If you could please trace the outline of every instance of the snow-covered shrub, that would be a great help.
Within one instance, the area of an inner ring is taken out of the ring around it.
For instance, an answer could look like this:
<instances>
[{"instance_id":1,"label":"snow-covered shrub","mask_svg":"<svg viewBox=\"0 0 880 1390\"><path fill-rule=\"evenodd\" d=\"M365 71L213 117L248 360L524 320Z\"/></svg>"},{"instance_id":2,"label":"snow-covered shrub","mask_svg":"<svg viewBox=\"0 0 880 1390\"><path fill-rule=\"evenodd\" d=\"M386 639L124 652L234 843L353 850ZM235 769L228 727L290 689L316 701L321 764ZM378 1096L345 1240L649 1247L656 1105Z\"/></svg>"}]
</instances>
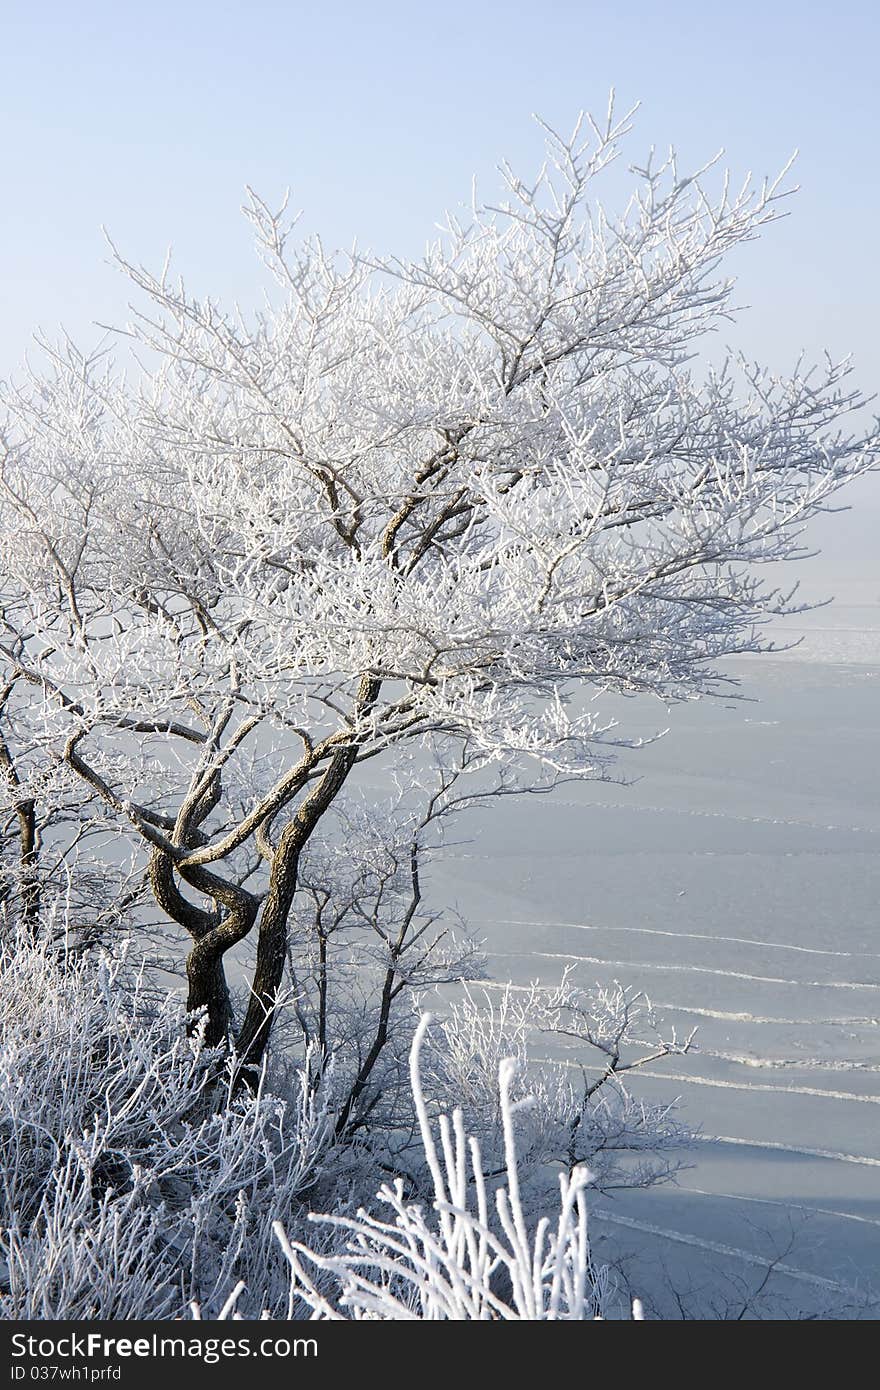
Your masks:
<instances>
[{"instance_id":1,"label":"snow-covered shrub","mask_svg":"<svg viewBox=\"0 0 880 1390\"><path fill-rule=\"evenodd\" d=\"M432 1016L424 1014L417 1029L410 1056L411 1085L421 1139L435 1194L431 1213L406 1200L402 1180L381 1186L377 1200L391 1211L387 1220L360 1209L354 1218L326 1215L312 1218L348 1234L345 1251L326 1255L288 1237L279 1221L275 1229L291 1269L290 1316L300 1299L318 1320L582 1320L602 1317L607 1289L607 1271L593 1264L588 1238L585 1192L592 1178L589 1169L581 1164L559 1175L559 1208L555 1220L543 1216L530 1230L521 1199L516 1130L518 1116L532 1104L532 1097L512 1098L517 1066L513 1058L504 1059L498 1067L498 1097L506 1182L490 1193L491 1183L477 1138L466 1133L461 1109L438 1117L439 1145L427 1109L420 1072L420 1051ZM335 1279L335 1294L324 1292L308 1267ZM641 1317L641 1305L634 1305L634 1317Z\"/></svg>"},{"instance_id":2,"label":"snow-covered shrub","mask_svg":"<svg viewBox=\"0 0 880 1390\"><path fill-rule=\"evenodd\" d=\"M650 1104L632 1095L623 1083L627 1073L664 1058L688 1053L694 1047L694 1032L680 1040L675 1031L662 1032L645 995L617 983L585 989L574 984L567 970L558 986L465 987L462 999L449 1005L434 1045L425 1048L422 1069L424 1089L442 1109L454 1096L469 1133L478 1137L485 1160L494 1171L503 1164L501 1098L498 1085L499 1067L511 1058L531 1095L531 1104L521 1117L518 1138L524 1192L538 1185L538 1201L542 1200L540 1179L548 1164L572 1170L577 1164L588 1164L596 1190L650 1186L672 1179L682 1166L681 1153L692 1142L692 1131L676 1118L676 1104Z\"/></svg>"},{"instance_id":3,"label":"snow-covered shrub","mask_svg":"<svg viewBox=\"0 0 880 1390\"><path fill-rule=\"evenodd\" d=\"M130 967L124 953L72 960L21 937L0 950L0 1316L6 1319L174 1318L196 1297L214 1317L231 1282L244 1277L259 1306L274 1307L285 1291L269 1235L272 1221L301 1210L300 1194L314 1185L333 1138L325 1107L299 1072L284 1097L229 1087L230 1069L185 1032L182 1002L173 994L151 988L143 972Z\"/></svg>"},{"instance_id":4,"label":"snow-covered shrub","mask_svg":"<svg viewBox=\"0 0 880 1390\"><path fill-rule=\"evenodd\" d=\"M506 991L495 1005L468 994L425 1041L426 1023L420 1023L410 1061L409 1082L353 1131L338 1124L350 1096L350 1077L337 1086L331 1057L272 1055L255 1090L236 1080L235 1058L204 1045L199 1027L188 1036L183 1001L134 964L131 949L64 952L61 923L56 931L11 933L0 949L0 1317L7 1319L172 1319L196 1303L202 1316L309 1316L308 1298L326 1304L322 1281L342 1271L385 1292L364 1294L362 1316L374 1316L384 1297L414 1317L594 1317L602 1307L606 1278L590 1262L584 1222L588 1164L598 1186L660 1180L674 1168L664 1152L683 1137L666 1113L635 1106L616 1080L625 1047L643 1035L632 995L581 995L565 982L556 990ZM559 1027L581 1008L582 1040L606 1057L588 1097L546 1067L528 1071L526 1021ZM387 1263L400 1232L430 1256L416 1282ZM317 1285L304 1274L306 1221L310 1207L331 1211L307 1254L321 1269ZM394 1175L379 1195L393 1207L390 1224L365 1214L363 1204L386 1173ZM284 1256L297 1251L300 1284L291 1292ZM399 1021L391 1052L399 1054L409 1024ZM420 1214L434 1193L440 1225ZM560 1213L552 1224L540 1214L561 1195ZM451 1122L444 1117L452 1095L462 1103ZM528 1101L514 1097L514 1085L534 1090ZM506 1187L490 1193L499 1173L506 1173ZM488 1231L493 1200L500 1226ZM441 1127L439 1149L430 1136L435 1121ZM635 1150L637 1162L627 1169L624 1155ZM286 1232L280 1248L271 1229Z\"/></svg>"}]
</instances>

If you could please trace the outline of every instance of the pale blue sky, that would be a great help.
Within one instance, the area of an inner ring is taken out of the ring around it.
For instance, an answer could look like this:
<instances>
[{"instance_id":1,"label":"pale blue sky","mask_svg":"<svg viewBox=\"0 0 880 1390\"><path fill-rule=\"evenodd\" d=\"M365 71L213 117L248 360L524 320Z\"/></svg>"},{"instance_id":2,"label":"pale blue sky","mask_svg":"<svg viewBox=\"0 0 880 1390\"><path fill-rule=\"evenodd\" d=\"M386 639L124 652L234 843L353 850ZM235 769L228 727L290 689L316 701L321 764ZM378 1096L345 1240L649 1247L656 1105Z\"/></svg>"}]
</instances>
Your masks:
<instances>
[{"instance_id":1,"label":"pale blue sky","mask_svg":"<svg viewBox=\"0 0 880 1390\"><path fill-rule=\"evenodd\" d=\"M91 340L91 321L124 318L126 286L107 266L99 226L104 222L128 255L155 265L173 242L176 266L197 289L252 300L259 277L238 208L245 181L272 200L289 183L308 230L319 230L327 243L417 251L445 208L467 198L473 171L488 194L498 157L530 169L541 147L530 112L567 127L582 106L602 111L614 84L621 106L643 102L629 153L637 159L650 143L675 144L685 163L700 161L723 146L733 172L774 173L799 146L793 214L737 259L742 299L754 306L730 339L773 366L789 366L799 350L855 353L858 383L872 392L880 379L876 250L880 192L876 163L880 125L876 81L880 6L867 0L816 1L595 3L454 0L444 4L267 2L239 4L190 0L123 3L2 0L3 75L0 97L3 143L3 211L0 220L0 375L15 368L36 325ZM827 558L830 574L880 579L875 542L877 481L871 480L860 515L836 521Z\"/></svg>"}]
</instances>

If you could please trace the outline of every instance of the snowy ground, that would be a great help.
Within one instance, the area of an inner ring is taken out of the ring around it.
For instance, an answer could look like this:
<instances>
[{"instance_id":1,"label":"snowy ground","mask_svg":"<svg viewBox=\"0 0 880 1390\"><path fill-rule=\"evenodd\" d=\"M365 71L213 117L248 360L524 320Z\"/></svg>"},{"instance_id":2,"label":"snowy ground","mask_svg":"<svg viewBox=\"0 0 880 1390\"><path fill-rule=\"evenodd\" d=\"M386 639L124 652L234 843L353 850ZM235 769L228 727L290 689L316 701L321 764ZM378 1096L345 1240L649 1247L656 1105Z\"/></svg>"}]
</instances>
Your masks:
<instances>
[{"instance_id":1,"label":"snowy ground","mask_svg":"<svg viewBox=\"0 0 880 1390\"><path fill-rule=\"evenodd\" d=\"M554 979L570 964L584 982L617 979L647 991L661 1015L682 1031L698 1024L700 1053L656 1065L634 1085L648 1098L682 1098L685 1115L705 1136L677 1188L604 1200L597 1232L599 1248L634 1252L634 1278L648 1279L646 1260L667 1266L693 1312L732 1307L762 1280L768 1257L782 1258L767 1290L778 1313L785 1298L801 1308L858 1308L870 1284L880 1294L880 937L876 931L880 876L880 605L862 602L795 620L808 637L797 652L731 667L758 704L698 703L672 712L669 735L627 763L642 779L631 787L588 786L495 809L439 872L441 900L457 905L485 941L493 980L523 984L535 978ZM629 705L645 733L656 724L656 712Z\"/></svg>"}]
</instances>

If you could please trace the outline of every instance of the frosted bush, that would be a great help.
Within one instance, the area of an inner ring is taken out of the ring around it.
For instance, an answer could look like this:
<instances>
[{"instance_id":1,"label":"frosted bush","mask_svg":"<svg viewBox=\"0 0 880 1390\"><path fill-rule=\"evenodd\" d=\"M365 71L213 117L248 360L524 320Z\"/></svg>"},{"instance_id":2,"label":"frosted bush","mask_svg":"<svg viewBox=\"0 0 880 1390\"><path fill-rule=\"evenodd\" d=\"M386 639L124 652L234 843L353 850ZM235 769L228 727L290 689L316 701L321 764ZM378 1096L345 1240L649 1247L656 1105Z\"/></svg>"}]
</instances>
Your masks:
<instances>
[{"instance_id":1,"label":"frosted bush","mask_svg":"<svg viewBox=\"0 0 880 1390\"><path fill-rule=\"evenodd\" d=\"M500 1138L503 1130L497 1072L506 1058L514 1061L532 1097L531 1104L521 1116L518 1141L524 1189L538 1185L546 1165L589 1165L595 1188L646 1187L672 1179L682 1166L681 1152L692 1143L692 1131L678 1120L675 1104L650 1104L632 1095L623 1082L627 1074L645 1065L692 1051L695 1033L679 1038L675 1030L661 1031L647 996L617 983L585 989L574 984L568 970L558 985L501 986L499 991L467 985L460 1000L449 1005L437 1044L426 1049L422 1069L426 1092L440 1100L454 1095L470 1131L479 1138L485 1160L496 1170L504 1161Z\"/></svg>"},{"instance_id":2,"label":"frosted bush","mask_svg":"<svg viewBox=\"0 0 880 1390\"><path fill-rule=\"evenodd\" d=\"M420 1072L420 1050L432 1016L422 1016L411 1049L410 1076L420 1135L435 1192L431 1212L406 1200L402 1180L381 1186L376 1199L392 1213L387 1221L362 1209L352 1218L328 1215L311 1218L349 1234L344 1252L326 1255L288 1238L280 1222L274 1227L291 1269L290 1317L300 1299L311 1311L312 1320L583 1320L601 1317L608 1289L608 1271L593 1264L588 1238L585 1193L592 1176L584 1164L559 1175L559 1208L555 1221L543 1216L530 1231L521 1200L516 1132L517 1117L532 1104L532 1098L513 1099L516 1061L503 1059L497 1072L506 1182L496 1188L493 1199L478 1140L466 1134L461 1109L439 1117L437 1143L427 1109ZM316 1273L333 1276L336 1294L324 1292L309 1267ZM633 1316L641 1319L641 1304L634 1304Z\"/></svg>"},{"instance_id":3,"label":"frosted bush","mask_svg":"<svg viewBox=\"0 0 880 1390\"><path fill-rule=\"evenodd\" d=\"M0 1278L0 1316L7 1319L175 1318L193 1297L216 1312L232 1281L243 1276L261 1306L273 1306L285 1291L270 1244L270 1222L300 1209L299 1195L313 1186L333 1137L326 1110L299 1072L286 1098L230 1087L231 1069L185 1033L181 1000L155 988L119 954L73 960L21 939L0 950Z\"/></svg>"},{"instance_id":4,"label":"frosted bush","mask_svg":"<svg viewBox=\"0 0 880 1390\"><path fill-rule=\"evenodd\" d=\"M302 1066L275 1055L250 1088L224 1048L205 1048L199 1023L187 1033L183 1002L133 964L128 950L65 952L63 923L37 941L32 932L11 933L0 951L0 1309L3 1319L173 1319L195 1304L200 1316L488 1318L577 1318L601 1315L609 1290L609 1276L592 1264L586 1233L586 1185L655 1181L674 1169L663 1151L682 1138L677 1126L631 1103L613 1075L624 1045L638 1041L634 995L582 995L567 985L517 996L508 989L496 1006L467 994L425 1044L427 1017L419 1024L409 1063L410 1088L377 1109L373 1125L339 1130L350 1092L349 1079L337 1086L331 1059L307 1054ZM615 1104L595 1104L545 1069L528 1072L524 1019L558 1025L591 1007L584 1043L617 1039L594 1082L600 1091L613 1083ZM394 1176L378 1193L391 1218L369 1215L362 1204L385 1172ZM657 1167L624 1169L618 1160L626 1149L655 1152ZM332 1211L309 1246L303 1243L310 1206ZM326 1288L334 1279L343 1281L336 1306ZM464 1105L447 1118L448 1096L460 1097ZM535 1090L527 1099L513 1094L526 1080ZM554 1220L541 1215L558 1202Z\"/></svg>"}]
</instances>

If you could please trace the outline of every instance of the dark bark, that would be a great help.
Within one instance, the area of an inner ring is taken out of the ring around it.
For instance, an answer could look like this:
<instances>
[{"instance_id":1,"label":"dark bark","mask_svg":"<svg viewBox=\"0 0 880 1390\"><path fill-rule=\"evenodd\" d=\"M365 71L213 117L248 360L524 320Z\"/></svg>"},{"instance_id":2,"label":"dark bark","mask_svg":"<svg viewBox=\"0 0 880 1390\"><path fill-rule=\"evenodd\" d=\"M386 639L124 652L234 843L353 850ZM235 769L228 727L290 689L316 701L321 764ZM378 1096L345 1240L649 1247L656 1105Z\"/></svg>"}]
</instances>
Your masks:
<instances>
[{"instance_id":1,"label":"dark bark","mask_svg":"<svg viewBox=\"0 0 880 1390\"><path fill-rule=\"evenodd\" d=\"M340 747L314 788L281 834L271 867L269 887L260 918L256 964L249 1005L236 1041L238 1054L249 1067L259 1065L269 1039L274 1011L283 979L286 957L288 920L297 886L300 855L322 817L342 788L361 750L356 742ZM364 677L359 690L355 713L360 716L368 713L378 697L381 684L380 680Z\"/></svg>"},{"instance_id":2,"label":"dark bark","mask_svg":"<svg viewBox=\"0 0 880 1390\"><path fill-rule=\"evenodd\" d=\"M36 801L31 797L20 794L21 785L11 753L4 737L0 732L0 770L6 776L13 794L13 805L18 826L19 842L19 870L20 920L31 928L35 925L40 911L41 899L38 871L39 851L39 836Z\"/></svg>"},{"instance_id":3,"label":"dark bark","mask_svg":"<svg viewBox=\"0 0 880 1390\"><path fill-rule=\"evenodd\" d=\"M189 953L186 963L188 986L187 1011L193 1018L205 1016L204 1043L211 1047L225 1043L229 1038L232 1028L232 1011L222 954L200 953L197 944ZM189 1031L193 1031L195 1025L191 1022Z\"/></svg>"},{"instance_id":4,"label":"dark bark","mask_svg":"<svg viewBox=\"0 0 880 1390\"><path fill-rule=\"evenodd\" d=\"M177 884L173 860L170 855L160 850L155 850L150 861L149 876L150 886L157 904L164 913L186 929L193 938L198 939L207 933L216 922L213 915L189 902L181 892Z\"/></svg>"},{"instance_id":5,"label":"dark bark","mask_svg":"<svg viewBox=\"0 0 880 1390\"><path fill-rule=\"evenodd\" d=\"M191 1014L206 1015L204 1039L207 1045L215 1046L229 1041L233 1028L232 1012L223 960L226 952L251 930L259 909L259 899L239 886L200 866L178 867L170 853L156 849L150 863L150 882L157 904L189 933L194 942L186 961L188 985L187 1009ZM178 817L175 832L175 841L194 839L203 821L221 798L220 778L218 774L185 804ZM190 902L178 886L177 873L189 886L213 899L218 909L210 913Z\"/></svg>"},{"instance_id":6,"label":"dark bark","mask_svg":"<svg viewBox=\"0 0 880 1390\"><path fill-rule=\"evenodd\" d=\"M187 975L189 988L187 1006L190 1012L205 1010L206 1018L204 1040L209 1047L228 1042L231 1038L233 1023L231 1006L224 966L224 957L227 951L245 936L252 928L257 909L255 903L232 911L194 944L187 959Z\"/></svg>"},{"instance_id":7,"label":"dark bark","mask_svg":"<svg viewBox=\"0 0 880 1390\"><path fill-rule=\"evenodd\" d=\"M300 855L319 821L342 787L357 757L357 747L352 746L338 752L310 795L302 804L279 838L270 873L269 887L261 913L257 950L257 959L248 1008L236 1041L239 1054L249 1065L258 1065L267 1044L274 1010L284 973L287 944L287 925L297 886Z\"/></svg>"}]
</instances>

